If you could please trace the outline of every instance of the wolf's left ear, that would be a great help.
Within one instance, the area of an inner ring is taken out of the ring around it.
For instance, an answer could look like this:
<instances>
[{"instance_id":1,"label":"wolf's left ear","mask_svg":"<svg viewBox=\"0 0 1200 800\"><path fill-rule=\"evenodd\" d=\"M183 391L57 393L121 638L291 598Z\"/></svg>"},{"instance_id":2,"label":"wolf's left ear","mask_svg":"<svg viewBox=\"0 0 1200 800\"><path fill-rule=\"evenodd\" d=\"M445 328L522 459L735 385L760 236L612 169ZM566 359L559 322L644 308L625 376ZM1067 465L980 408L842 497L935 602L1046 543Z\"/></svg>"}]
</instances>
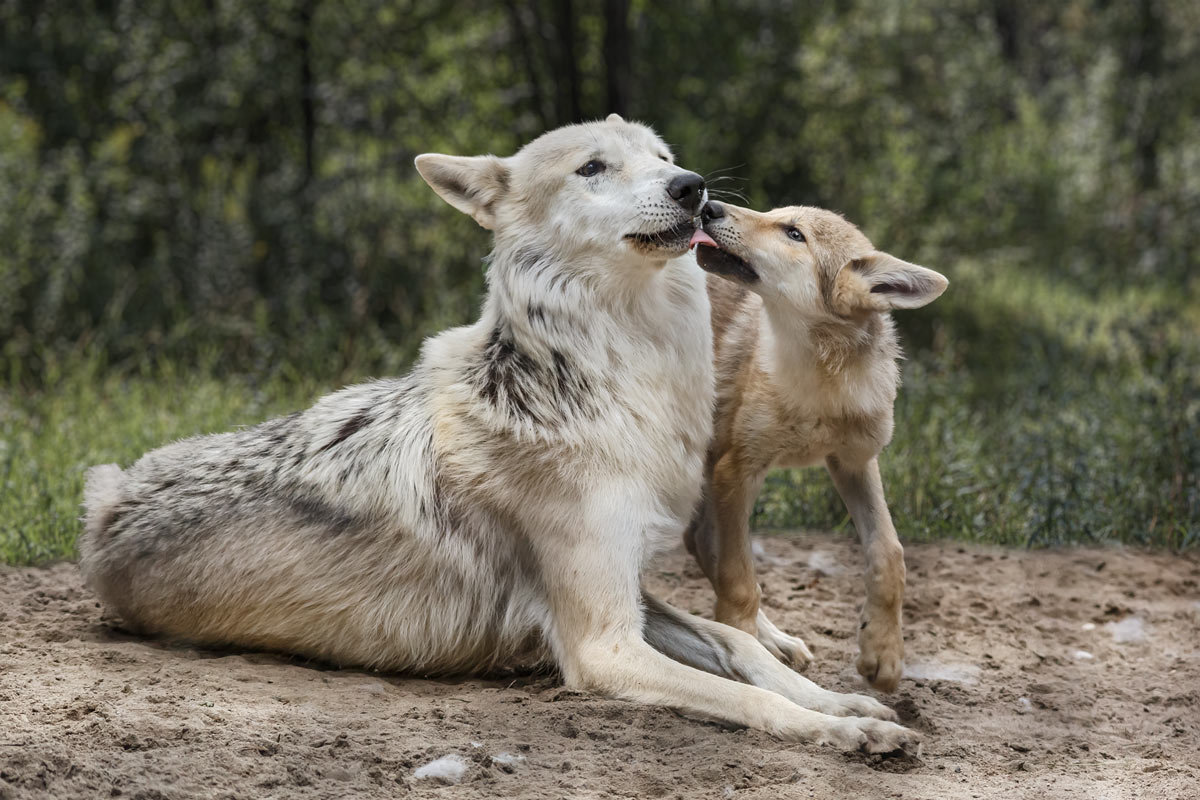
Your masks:
<instances>
[{"instance_id":1,"label":"wolf's left ear","mask_svg":"<svg viewBox=\"0 0 1200 800\"><path fill-rule=\"evenodd\" d=\"M607 117L605 121L608 123L617 123L624 122L624 120L619 114L615 113L610 113Z\"/></svg>"},{"instance_id":2,"label":"wolf's left ear","mask_svg":"<svg viewBox=\"0 0 1200 800\"><path fill-rule=\"evenodd\" d=\"M507 192L509 183L509 169L504 160L494 156L462 157L437 154L423 154L416 157L415 166L425 181L433 188L435 192L455 208L471 216L485 229L493 230L496 222L496 206Z\"/></svg>"},{"instance_id":3,"label":"wolf's left ear","mask_svg":"<svg viewBox=\"0 0 1200 800\"><path fill-rule=\"evenodd\" d=\"M873 252L865 256L851 260L839 270L835 283L834 296L835 311L847 315L863 311L884 311L897 308L902 309L919 308L935 300L948 287L948 280L938 272L907 262L883 252Z\"/></svg>"}]
</instances>

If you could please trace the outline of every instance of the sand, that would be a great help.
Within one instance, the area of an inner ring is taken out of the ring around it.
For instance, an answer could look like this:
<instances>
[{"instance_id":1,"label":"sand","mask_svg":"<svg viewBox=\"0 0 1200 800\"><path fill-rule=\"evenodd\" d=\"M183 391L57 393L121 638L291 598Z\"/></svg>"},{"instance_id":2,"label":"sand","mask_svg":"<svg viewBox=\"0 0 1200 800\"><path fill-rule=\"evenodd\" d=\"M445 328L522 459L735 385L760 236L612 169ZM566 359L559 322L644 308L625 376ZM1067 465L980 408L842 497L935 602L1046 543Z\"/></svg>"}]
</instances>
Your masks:
<instances>
[{"instance_id":1,"label":"sand","mask_svg":"<svg viewBox=\"0 0 1200 800\"><path fill-rule=\"evenodd\" d=\"M1112 548L1027 552L938 544L908 546L909 592L905 610L909 674L896 694L882 698L925 737L920 757L870 757L778 741L766 734L691 720L676 713L564 690L553 675L511 675L448 681L335 669L270 654L210 651L136 638L112 629L72 563L37 569L0 569L0 798L577 798L604 797L659 798L1200 798L1200 558ZM817 658L808 675L832 689L865 691L853 668L856 610L862 595L858 547L848 536L808 534L762 537L759 557L767 610L781 627L806 638ZM709 612L710 590L681 550L664 555L649 584L682 608Z\"/></svg>"}]
</instances>

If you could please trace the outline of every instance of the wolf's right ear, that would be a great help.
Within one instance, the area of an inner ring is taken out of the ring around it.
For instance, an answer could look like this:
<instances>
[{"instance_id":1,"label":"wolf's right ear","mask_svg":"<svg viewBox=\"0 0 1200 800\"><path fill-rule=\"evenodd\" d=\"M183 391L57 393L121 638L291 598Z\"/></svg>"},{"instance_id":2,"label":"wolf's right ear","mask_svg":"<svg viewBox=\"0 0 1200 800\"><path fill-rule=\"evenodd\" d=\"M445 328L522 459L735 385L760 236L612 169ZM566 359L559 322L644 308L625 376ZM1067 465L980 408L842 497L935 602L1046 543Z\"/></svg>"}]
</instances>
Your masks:
<instances>
[{"instance_id":1,"label":"wolf's right ear","mask_svg":"<svg viewBox=\"0 0 1200 800\"><path fill-rule=\"evenodd\" d=\"M621 123L625 121L619 114L615 113L610 113L606 118L606 123Z\"/></svg>"},{"instance_id":2,"label":"wolf's right ear","mask_svg":"<svg viewBox=\"0 0 1200 800\"><path fill-rule=\"evenodd\" d=\"M462 157L437 154L423 154L416 157L415 166L423 178L437 194L457 209L471 216L485 229L493 230L496 222L496 206L507 192L509 183L509 168L503 159L490 155L474 157Z\"/></svg>"}]
</instances>

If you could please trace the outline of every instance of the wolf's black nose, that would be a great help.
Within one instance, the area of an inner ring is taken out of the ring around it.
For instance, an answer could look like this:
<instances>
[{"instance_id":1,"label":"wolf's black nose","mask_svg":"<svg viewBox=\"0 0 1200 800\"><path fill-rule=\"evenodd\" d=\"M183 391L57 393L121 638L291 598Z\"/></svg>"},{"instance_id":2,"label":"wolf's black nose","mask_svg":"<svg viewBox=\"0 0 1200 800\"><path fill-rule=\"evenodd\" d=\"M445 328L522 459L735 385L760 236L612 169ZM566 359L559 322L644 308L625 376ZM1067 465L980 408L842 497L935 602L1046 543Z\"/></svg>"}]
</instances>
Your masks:
<instances>
[{"instance_id":1,"label":"wolf's black nose","mask_svg":"<svg viewBox=\"0 0 1200 800\"><path fill-rule=\"evenodd\" d=\"M701 221L705 224L711 221L721 219L725 217L725 208L720 202L714 201L709 201L704 207L701 213Z\"/></svg>"},{"instance_id":2,"label":"wolf's black nose","mask_svg":"<svg viewBox=\"0 0 1200 800\"><path fill-rule=\"evenodd\" d=\"M667 193L684 208L694 214L698 211L704 192L704 180L700 175L690 172L685 172L671 179L667 186Z\"/></svg>"}]
</instances>

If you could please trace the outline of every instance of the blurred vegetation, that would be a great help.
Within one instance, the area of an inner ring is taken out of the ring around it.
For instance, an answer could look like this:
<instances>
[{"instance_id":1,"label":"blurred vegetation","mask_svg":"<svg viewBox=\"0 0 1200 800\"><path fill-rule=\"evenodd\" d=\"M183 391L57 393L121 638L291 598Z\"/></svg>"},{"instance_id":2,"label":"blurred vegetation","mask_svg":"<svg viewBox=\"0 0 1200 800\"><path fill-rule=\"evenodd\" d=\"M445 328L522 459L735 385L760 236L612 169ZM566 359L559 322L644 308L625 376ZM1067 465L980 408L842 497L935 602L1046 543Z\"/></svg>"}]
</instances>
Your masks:
<instances>
[{"instance_id":1,"label":"blurred vegetation","mask_svg":"<svg viewBox=\"0 0 1200 800\"><path fill-rule=\"evenodd\" d=\"M1186 548L1200 539L1200 240L1191 229L1200 209L1200 5L1186 0L961 0L831 3L753 0L485 3L454 0L179 0L150 4L105 0L0 0L0 559L36 560L70 553L84 465L132 457L167 438L244 423L305 403L343 381L403 370L425 335L475 316L489 236L433 196L410 165L420 151L508 154L546 128L615 111L651 123L674 145L682 163L709 176L713 187L757 207L804 202L841 210L885 249L948 274L952 289L932 307L899 317L910 355L885 474L899 529L908 537L943 535L1025 544L1117 540ZM759 503L758 522L768 526L843 525L844 511L823 474L775 473Z\"/></svg>"}]
</instances>

